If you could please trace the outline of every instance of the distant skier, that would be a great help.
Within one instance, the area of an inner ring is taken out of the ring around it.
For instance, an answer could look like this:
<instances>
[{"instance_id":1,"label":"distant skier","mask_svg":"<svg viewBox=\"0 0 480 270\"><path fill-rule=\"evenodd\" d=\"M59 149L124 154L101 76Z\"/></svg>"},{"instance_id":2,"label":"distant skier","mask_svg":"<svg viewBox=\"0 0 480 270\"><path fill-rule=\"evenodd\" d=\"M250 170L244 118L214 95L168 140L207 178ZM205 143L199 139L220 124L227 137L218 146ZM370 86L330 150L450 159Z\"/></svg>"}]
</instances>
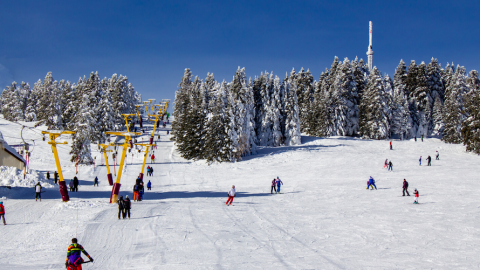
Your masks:
<instances>
[{"instance_id":1,"label":"distant skier","mask_svg":"<svg viewBox=\"0 0 480 270\"><path fill-rule=\"evenodd\" d=\"M117 202L118 206L118 218L119 220L121 215L124 219L125 217L125 210L124 212L125 206L125 202L124 204L123 196L120 196Z\"/></svg>"},{"instance_id":2,"label":"distant skier","mask_svg":"<svg viewBox=\"0 0 480 270\"><path fill-rule=\"evenodd\" d=\"M392 141L390 141L390 150L392 150Z\"/></svg>"},{"instance_id":3,"label":"distant skier","mask_svg":"<svg viewBox=\"0 0 480 270\"><path fill-rule=\"evenodd\" d=\"M75 176L74 175L73 182L73 190L74 192L78 192L78 188L79 182L78 178Z\"/></svg>"},{"instance_id":4,"label":"distant skier","mask_svg":"<svg viewBox=\"0 0 480 270\"><path fill-rule=\"evenodd\" d=\"M415 142L417 141L416 135L414 138Z\"/></svg>"},{"instance_id":5,"label":"distant skier","mask_svg":"<svg viewBox=\"0 0 480 270\"><path fill-rule=\"evenodd\" d=\"M0 201L0 217L2 218L4 226L5 224L6 226L5 215L5 209L2 201Z\"/></svg>"},{"instance_id":6,"label":"distant skier","mask_svg":"<svg viewBox=\"0 0 480 270\"><path fill-rule=\"evenodd\" d=\"M69 184L70 192L73 192L73 180L70 180Z\"/></svg>"},{"instance_id":7,"label":"distant skier","mask_svg":"<svg viewBox=\"0 0 480 270\"><path fill-rule=\"evenodd\" d=\"M388 159L386 159L384 164L384 168L388 168Z\"/></svg>"},{"instance_id":8,"label":"distant skier","mask_svg":"<svg viewBox=\"0 0 480 270\"><path fill-rule=\"evenodd\" d=\"M138 198L137 201L141 201L143 200L144 190L144 186L142 181L139 186Z\"/></svg>"},{"instance_id":9,"label":"distant skier","mask_svg":"<svg viewBox=\"0 0 480 270\"><path fill-rule=\"evenodd\" d=\"M421 166L422 155L421 157L420 155L419 162L419 166Z\"/></svg>"},{"instance_id":10,"label":"distant skier","mask_svg":"<svg viewBox=\"0 0 480 270\"><path fill-rule=\"evenodd\" d=\"M427 166L431 166L431 158L429 155L426 160L427 160Z\"/></svg>"},{"instance_id":11,"label":"distant skier","mask_svg":"<svg viewBox=\"0 0 480 270\"><path fill-rule=\"evenodd\" d=\"M151 181L149 180L147 184L147 190L151 190Z\"/></svg>"},{"instance_id":12,"label":"distant skier","mask_svg":"<svg viewBox=\"0 0 480 270\"><path fill-rule=\"evenodd\" d=\"M36 202L38 198L40 202L41 200L41 191L42 187L40 183L38 181L37 184L35 186L35 190L36 196L35 195L35 200Z\"/></svg>"},{"instance_id":13,"label":"distant skier","mask_svg":"<svg viewBox=\"0 0 480 270\"><path fill-rule=\"evenodd\" d=\"M151 156L151 163L154 164L155 162L155 156L153 153Z\"/></svg>"},{"instance_id":14,"label":"distant skier","mask_svg":"<svg viewBox=\"0 0 480 270\"><path fill-rule=\"evenodd\" d=\"M392 165L393 165L391 161L389 161L389 165L388 169L389 171L393 171Z\"/></svg>"},{"instance_id":15,"label":"distant skier","mask_svg":"<svg viewBox=\"0 0 480 270\"><path fill-rule=\"evenodd\" d=\"M233 200L233 199L236 195L235 185L232 185L232 189L228 192L228 198L226 204L227 206L232 204Z\"/></svg>"},{"instance_id":16,"label":"distant skier","mask_svg":"<svg viewBox=\"0 0 480 270\"><path fill-rule=\"evenodd\" d=\"M59 176L57 171L55 171L54 174L54 183L57 184L58 178Z\"/></svg>"},{"instance_id":17,"label":"distant skier","mask_svg":"<svg viewBox=\"0 0 480 270\"><path fill-rule=\"evenodd\" d=\"M50 180L50 174L48 170L46 174L47 180Z\"/></svg>"},{"instance_id":18,"label":"distant skier","mask_svg":"<svg viewBox=\"0 0 480 270\"><path fill-rule=\"evenodd\" d=\"M98 177L96 176L94 180L94 187L96 184L97 188L99 184L98 180Z\"/></svg>"},{"instance_id":19,"label":"distant skier","mask_svg":"<svg viewBox=\"0 0 480 270\"><path fill-rule=\"evenodd\" d=\"M414 204L418 204L419 202L418 203L419 191L418 193L417 189L414 190L415 198Z\"/></svg>"},{"instance_id":20,"label":"distant skier","mask_svg":"<svg viewBox=\"0 0 480 270\"><path fill-rule=\"evenodd\" d=\"M271 194L273 194L273 191L277 192L276 189L275 185L276 187L276 179L274 178L271 183Z\"/></svg>"},{"instance_id":21,"label":"distant skier","mask_svg":"<svg viewBox=\"0 0 480 270\"><path fill-rule=\"evenodd\" d=\"M436 151L436 160L439 160L439 153L440 152Z\"/></svg>"},{"instance_id":22,"label":"distant skier","mask_svg":"<svg viewBox=\"0 0 480 270\"><path fill-rule=\"evenodd\" d=\"M138 201L139 197L139 190L140 186L141 185L138 184L134 185L133 191L134 193L134 201Z\"/></svg>"},{"instance_id":23,"label":"distant skier","mask_svg":"<svg viewBox=\"0 0 480 270\"><path fill-rule=\"evenodd\" d=\"M71 239L72 243L68 248L67 255L65 266L68 270L82 270L82 266L81 265L84 261L81 256L81 252L82 253L88 257L91 262L93 262L94 261L92 257L87 253L81 245L77 243L77 239L73 237L72 241Z\"/></svg>"},{"instance_id":24,"label":"distant skier","mask_svg":"<svg viewBox=\"0 0 480 270\"><path fill-rule=\"evenodd\" d=\"M407 183L406 179L404 179L403 184L403 196L405 196L405 191L407 194L407 196L410 196L408 190L408 181Z\"/></svg>"},{"instance_id":25,"label":"distant skier","mask_svg":"<svg viewBox=\"0 0 480 270\"><path fill-rule=\"evenodd\" d=\"M278 175L276 181L277 186L277 190L276 193L280 193L281 185L283 185L283 182L279 179Z\"/></svg>"},{"instance_id":26,"label":"distant skier","mask_svg":"<svg viewBox=\"0 0 480 270\"><path fill-rule=\"evenodd\" d=\"M425 136L421 135L421 140L423 143L423 137Z\"/></svg>"},{"instance_id":27,"label":"distant skier","mask_svg":"<svg viewBox=\"0 0 480 270\"><path fill-rule=\"evenodd\" d=\"M128 219L130 219L130 212L131 206L131 202L128 195L126 195L126 197L124 201L124 214L123 219L125 219L128 215Z\"/></svg>"},{"instance_id":28,"label":"distant skier","mask_svg":"<svg viewBox=\"0 0 480 270\"><path fill-rule=\"evenodd\" d=\"M368 189L371 185L373 190L373 186L374 187L376 191L377 189L377 188L375 184L375 179L374 181L373 177L370 176L368 184L370 185L366 188Z\"/></svg>"},{"instance_id":29,"label":"distant skier","mask_svg":"<svg viewBox=\"0 0 480 270\"><path fill-rule=\"evenodd\" d=\"M154 171L152 166L151 168L150 166L150 176L153 176L153 171Z\"/></svg>"}]
</instances>

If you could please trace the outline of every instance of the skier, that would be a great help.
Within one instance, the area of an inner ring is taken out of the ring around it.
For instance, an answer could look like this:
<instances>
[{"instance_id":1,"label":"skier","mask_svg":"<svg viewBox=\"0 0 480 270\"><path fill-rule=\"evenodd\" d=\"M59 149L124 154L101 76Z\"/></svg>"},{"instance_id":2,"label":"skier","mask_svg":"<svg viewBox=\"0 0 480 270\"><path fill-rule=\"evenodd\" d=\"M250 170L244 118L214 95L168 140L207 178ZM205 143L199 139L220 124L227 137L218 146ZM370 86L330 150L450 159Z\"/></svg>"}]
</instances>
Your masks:
<instances>
[{"instance_id":1,"label":"skier","mask_svg":"<svg viewBox=\"0 0 480 270\"><path fill-rule=\"evenodd\" d=\"M147 190L151 190L151 181L149 180L147 184Z\"/></svg>"},{"instance_id":2,"label":"skier","mask_svg":"<svg viewBox=\"0 0 480 270\"><path fill-rule=\"evenodd\" d=\"M421 140L423 143L423 137L425 136L421 135Z\"/></svg>"},{"instance_id":3,"label":"skier","mask_svg":"<svg viewBox=\"0 0 480 270\"><path fill-rule=\"evenodd\" d=\"M421 157L420 155L419 162L419 166L421 166L422 155Z\"/></svg>"},{"instance_id":4,"label":"skier","mask_svg":"<svg viewBox=\"0 0 480 270\"><path fill-rule=\"evenodd\" d=\"M279 179L278 175L276 181L277 186L277 190L276 193L280 193L281 185L283 185L283 182Z\"/></svg>"},{"instance_id":5,"label":"skier","mask_svg":"<svg viewBox=\"0 0 480 270\"><path fill-rule=\"evenodd\" d=\"M128 219L130 219L130 212L131 206L131 202L127 194L126 197L124 201L124 214L123 219L125 219L128 215Z\"/></svg>"},{"instance_id":6,"label":"skier","mask_svg":"<svg viewBox=\"0 0 480 270\"><path fill-rule=\"evenodd\" d=\"M99 181L98 183L98 177L96 176L94 180L94 187L96 184L98 188Z\"/></svg>"},{"instance_id":7,"label":"skier","mask_svg":"<svg viewBox=\"0 0 480 270\"><path fill-rule=\"evenodd\" d=\"M440 152L436 151L436 160L439 160L439 153Z\"/></svg>"},{"instance_id":8,"label":"skier","mask_svg":"<svg viewBox=\"0 0 480 270\"><path fill-rule=\"evenodd\" d=\"M144 192L144 186L142 181L139 186L138 197L137 201L142 201Z\"/></svg>"},{"instance_id":9,"label":"skier","mask_svg":"<svg viewBox=\"0 0 480 270\"><path fill-rule=\"evenodd\" d=\"M390 150L392 150L392 141L390 141Z\"/></svg>"},{"instance_id":10,"label":"skier","mask_svg":"<svg viewBox=\"0 0 480 270\"><path fill-rule=\"evenodd\" d=\"M415 142L417 141L416 135L414 138Z\"/></svg>"},{"instance_id":11,"label":"skier","mask_svg":"<svg viewBox=\"0 0 480 270\"><path fill-rule=\"evenodd\" d=\"M71 179L69 183L70 192L73 192L73 182Z\"/></svg>"},{"instance_id":12,"label":"skier","mask_svg":"<svg viewBox=\"0 0 480 270\"><path fill-rule=\"evenodd\" d=\"M54 180L55 184L57 184L58 178L59 176L57 171L55 171L54 174Z\"/></svg>"},{"instance_id":13,"label":"skier","mask_svg":"<svg viewBox=\"0 0 480 270\"><path fill-rule=\"evenodd\" d=\"M38 181L37 184L35 186L35 191L36 193L35 200L36 202L38 198L41 202L41 191L42 187L40 183Z\"/></svg>"},{"instance_id":14,"label":"skier","mask_svg":"<svg viewBox=\"0 0 480 270\"><path fill-rule=\"evenodd\" d=\"M150 176L153 176L153 171L154 171L152 166L151 168L150 166Z\"/></svg>"},{"instance_id":15,"label":"skier","mask_svg":"<svg viewBox=\"0 0 480 270\"><path fill-rule=\"evenodd\" d=\"M74 175L73 182L73 191L78 192L78 188L79 182L78 178L75 176Z\"/></svg>"},{"instance_id":16,"label":"skier","mask_svg":"<svg viewBox=\"0 0 480 270\"><path fill-rule=\"evenodd\" d=\"M65 266L68 270L82 270L82 266L81 265L84 261L81 257L81 252L89 258L90 262L94 261L92 257L87 253L81 245L77 243L77 239L73 237L72 241L71 239L72 243L68 248L67 255Z\"/></svg>"},{"instance_id":17,"label":"skier","mask_svg":"<svg viewBox=\"0 0 480 270\"><path fill-rule=\"evenodd\" d=\"M138 201L139 195L139 184L137 184L135 185L134 186L133 190L134 194L134 201Z\"/></svg>"},{"instance_id":18,"label":"skier","mask_svg":"<svg viewBox=\"0 0 480 270\"><path fill-rule=\"evenodd\" d=\"M415 198L414 204L418 204L419 191L418 193L417 189L414 190Z\"/></svg>"},{"instance_id":19,"label":"skier","mask_svg":"<svg viewBox=\"0 0 480 270\"><path fill-rule=\"evenodd\" d=\"M388 169L389 171L393 171L392 165L393 165L391 161L389 161L389 165Z\"/></svg>"},{"instance_id":20,"label":"skier","mask_svg":"<svg viewBox=\"0 0 480 270\"><path fill-rule=\"evenodd\" d=\"M404 179L403 186L403 196L405 196L405 191L407 194L407 196L410 196L408 190L408 181L407 183L406 179Z\"/></svg>"},{"instance_id":21,"label":"skier","mask_svg":"<svg viewBox=\"0 0 480 270\"><path fill-rule=\"evenodd\" d=\"M167 130L167 135L169 135L169 130Z\"/></svg>"},{"instance_id":22,"label":"skier","mask_svg":"<svg viewBox=\"0 0 480 270\"><path fill-rule=\"evenodd\" d=\"M368 185L367 190L370 185L371 187L372 185L372 191L374 186L376 191L377 189L377 188L375 184L375 179L374 181L373 177L370 176L369 180L368 184L369 182L369 186Z\"/></svg>"},{"instance_id":23,"label":"skier","mask_svg":"<svg viewBox=\"0 0 480 270\"><path fill-rule=\"evenodd\" d=\"M118 206L118 219L120 219L121 214L124 219L125 217L125 213L124 208L125 210L125 204L123 198L123 196L120 196L117 202Z\"/></svg>"},{"instance_id":24,"label":"skier","mask_svg":"<svg viewBox=\"0 0 480 270\"><path fill-rule=\"evenodd\" d=\"M232 189L228 192L228 198L226 204L228 206L232 204L233 200L233 199L236 195L235 185L232 185Z\"/></svg>"},{"instance_id":25,"label":"skier","mask_svg":"<svg viewBox=\"0 0 480 270\"><path fill-rule=\"evenodd\" d=\"M271 183L271 194L273 194L273 191L277 192L276 189L275 184L276 186L276 179L274 178Z\"/></svg>"},{"instance_id":26,"label":"skier","mask_svg":"<svg viewBox=\"0 0 480 270\"><path fill-rule=\"evenodd\" d=\"M429 155L426 160L427 160L427 166L431 166L431 158Z\"/></svg>"},{"instance_id":27,"label":"skier","mask_svg":"<svg viewBox=\"0 0 480 270\"><path fill-rule=\"evenodd\" d=\"M4 202L0 201L0 217L2 218L4 226L5 224L6 226L5 215L5 209L3 205L3 203Z\"/></svg>"},{"instance_id":28,"label":"skier","mask_svg":"<svg viewBox=\"0 0 480 270\"><path fill-rule=\"evenodd\" d=\"M155 156L153 153L151 156L151 163L153 164L155 161Z\"/></svg>"},{"instance_id":29,"label":"skier","mask_svg":"<svg viewBox=\"0 0 480 270\"><path fill-rule=\"evenodd\" d=\"M386 159L384 164L384 168L388 168L388 159Z\"/></svg>"},{"instance_id":30,"label":"skier","mask_svg":"<svg viewBox=\"0 0 480 270\"><path fill-rule=\"evenodd\" d=\"M49 179L50 181L50 174L48 170L46 176L48 181Z\"/></svg>"}]
</instances>

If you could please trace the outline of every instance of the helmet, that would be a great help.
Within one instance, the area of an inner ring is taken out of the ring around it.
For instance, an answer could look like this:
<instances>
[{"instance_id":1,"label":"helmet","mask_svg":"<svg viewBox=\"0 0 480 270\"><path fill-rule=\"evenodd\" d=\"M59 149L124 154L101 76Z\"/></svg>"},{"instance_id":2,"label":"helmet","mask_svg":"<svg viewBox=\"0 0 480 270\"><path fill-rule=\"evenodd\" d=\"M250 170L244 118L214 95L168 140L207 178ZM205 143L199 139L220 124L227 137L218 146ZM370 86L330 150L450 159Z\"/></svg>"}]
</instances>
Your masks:
<instances>
[{"instance_id":1,"label":"helmet","mask_svg":"<svg viewBox=\"0 0 480 270\"><path fill-rule=\"evenodd\" d=\"M0 201L0 205L3 205L3 203L4 202Z\"/></svg>"}]
</instances>

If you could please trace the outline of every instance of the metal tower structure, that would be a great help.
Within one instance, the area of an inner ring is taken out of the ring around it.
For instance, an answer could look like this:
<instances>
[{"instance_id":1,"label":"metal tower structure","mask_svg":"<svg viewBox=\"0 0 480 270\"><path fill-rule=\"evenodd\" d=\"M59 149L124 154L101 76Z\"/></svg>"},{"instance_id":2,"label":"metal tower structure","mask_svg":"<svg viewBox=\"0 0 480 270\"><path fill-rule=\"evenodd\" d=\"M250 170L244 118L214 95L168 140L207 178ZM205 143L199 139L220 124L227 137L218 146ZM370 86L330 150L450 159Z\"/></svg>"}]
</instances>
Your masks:
<instances>
[{"instance_id":1,"label":"metal tower structure","mask_svg":"<svg viewBox=\"0 0 480 270\"><path fill-rule=\"evenodd\" d=\"M368 67L371 71L373 68L373 58L374 52L372 49L372 21L370 21L369 24L369 44L367 53L366 53L368 57Z\"/></svg>"}]
</instances>

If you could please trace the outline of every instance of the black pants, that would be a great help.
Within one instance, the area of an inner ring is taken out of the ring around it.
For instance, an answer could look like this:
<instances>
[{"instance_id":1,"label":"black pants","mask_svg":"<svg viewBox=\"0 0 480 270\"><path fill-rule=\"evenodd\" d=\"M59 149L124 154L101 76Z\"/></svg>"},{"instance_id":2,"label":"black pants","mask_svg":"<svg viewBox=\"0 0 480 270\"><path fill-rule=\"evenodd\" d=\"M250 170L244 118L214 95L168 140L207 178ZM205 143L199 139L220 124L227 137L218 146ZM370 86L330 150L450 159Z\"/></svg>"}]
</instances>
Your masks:
<instances>
[{"instance_id":1,"label":"black pants","mask_svg":"<svg viewBox=\"0 0 480 270\"><path fill-rule=\"evenodd\" d=\"M271 188L271 192L272 194L274 190L276 193L276 187L274 186L272 186Z\"/></svg>"},{"instance_id":2,"label":"black pants","mask_svg":"<svg viewBox=\"0 0 480 270\"><path fill-rule=\"evenodd\" d=\"M96 185L98 188L98 182L94 183L94 187Z\"/></svg>"},{"instance_id":3,"label":"black pants","mask_svg":"<svg viewBox=\"0 0 480 270\"><path fill-rule=\"evenodd\" d=\"M431 161L428 161L428 162L427 166L431 166Z\"/></svg>"},{"instance_id":4,"label":"black pants","mask_svg":"<svg viewBox=\"0 0 480 270\"><path fill-rule=\"evenodd\" d=\"M151 190L151 187L147 187L147 190Z\"/></svg>"},{"instance_id":5,"label":"black pants","mask_svg":"<svg viewBox=\"0 0 480 270\"><path fill-rule=\"evenodd\" d=\"M6 225L4 214L0 214L0 216L3 220L3 224Z\"/></svg>"},{"instance_id":6,"label":"black pants","mask_svg":"<svg viewBox=\"0 0 480 270\"><path fill-rule=\"evenodd\" d=\"M126 209L124 210L124 214L123 218L125 219L127 216L128 215L129 220L130 218L130 209Z\"/></svg>"},{"instance_id":7,"label":"black pants","mask_svg":"<svg viewBox=\"0 0 480 270\"><path fill-rule=\"evenodd\" d=\"M78 192L78 186L74 186L73 188L73 192Z\"/></svg>"},{"instance_id":8,"label":"black pants","mask_svg":"<svg viewBox=\"0 0 480 270\"><path fill-rule=\"evenodd\" d=\"M41 193L37 192L36 193L35 199L37 200L37 198L41 200Z\"/></svg>"},{"instance_id":9,"label":"black pants","mask_svg":"<svg viewBox=\"0 0 480 270\"><path fill-rule=\"evenodd\" d=\"M405 191L409 197L410 196L408 191L407 188L403 188L403 196L405 196Z\"/></svg>"},{"instance_id":10,"label":"black pants","mask_svg":"<svg viewBox=\"0 0 480 270\"><path fill-rule=\"evenodd\" d=\"M118 219L120 219L121 214L124 219L125 217L125 213L124 209L119 209L118 215Z\"/></svg>"}]
</instances>

